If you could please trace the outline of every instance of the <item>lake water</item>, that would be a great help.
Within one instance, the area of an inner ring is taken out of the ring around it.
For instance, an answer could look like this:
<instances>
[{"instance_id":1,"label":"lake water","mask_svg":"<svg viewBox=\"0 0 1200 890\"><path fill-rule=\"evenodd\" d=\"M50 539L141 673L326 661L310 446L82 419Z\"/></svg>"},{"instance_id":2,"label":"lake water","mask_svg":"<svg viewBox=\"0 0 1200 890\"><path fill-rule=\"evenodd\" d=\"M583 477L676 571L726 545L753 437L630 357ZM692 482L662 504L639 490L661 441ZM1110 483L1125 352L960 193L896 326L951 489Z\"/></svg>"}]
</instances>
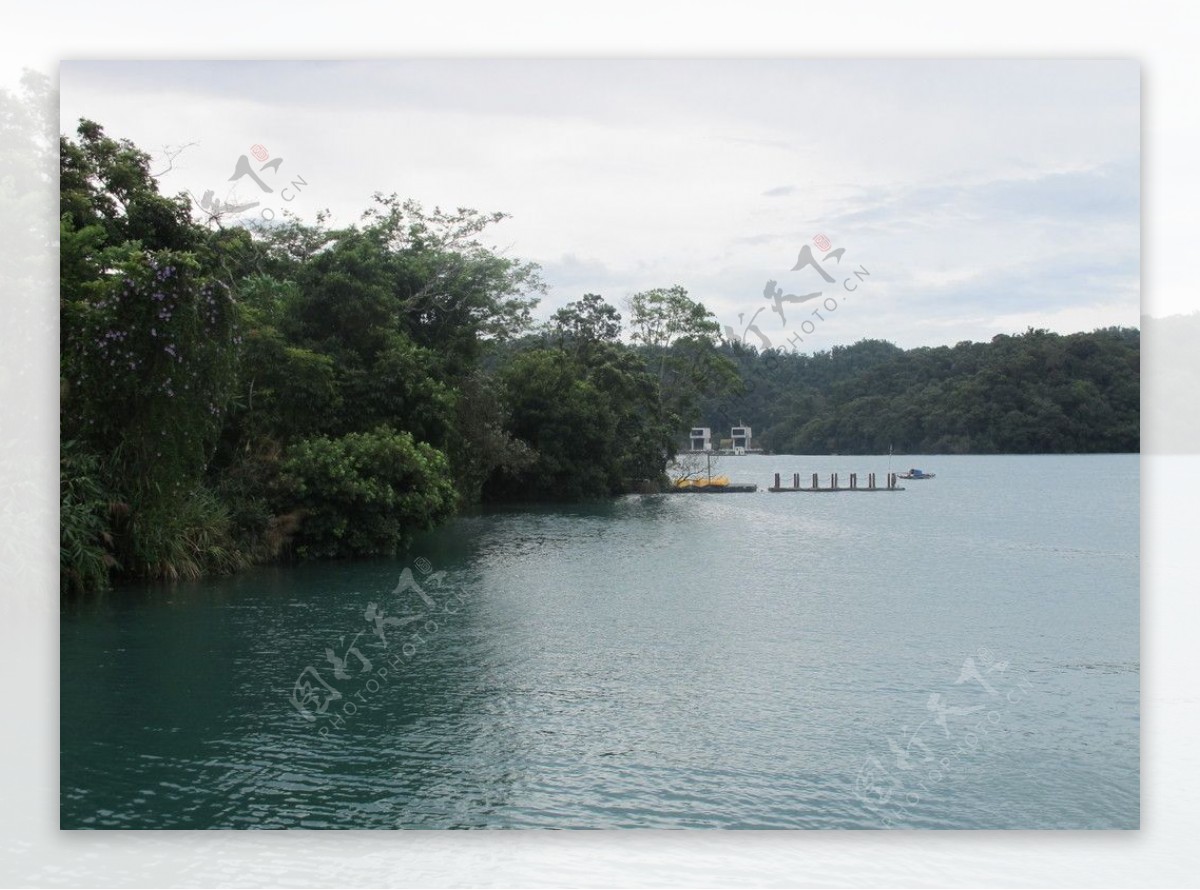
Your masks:
<instances>
[{"instance_id":1,"label":"lake water","mask_svg":"<svg viewBox=\"0 0 1200 890\"><path fill-rule=\"evenodd\" d=\"M773 473L837 473L887 474L889 457L745 457L720 459L717 471L761 486L754 494L633 496L589 505L521 507L466 517L419 539L402 559L255 569L233 578L131 588L63 604L61 626L61 823L64 828L880 828L1136 828L1139 824L1139 458L1120 456L895 457L892 470L918 466L937 475L894 493L766 494ZM419 587L395 593L406 567Z\"/></svg>"}]
</instances>

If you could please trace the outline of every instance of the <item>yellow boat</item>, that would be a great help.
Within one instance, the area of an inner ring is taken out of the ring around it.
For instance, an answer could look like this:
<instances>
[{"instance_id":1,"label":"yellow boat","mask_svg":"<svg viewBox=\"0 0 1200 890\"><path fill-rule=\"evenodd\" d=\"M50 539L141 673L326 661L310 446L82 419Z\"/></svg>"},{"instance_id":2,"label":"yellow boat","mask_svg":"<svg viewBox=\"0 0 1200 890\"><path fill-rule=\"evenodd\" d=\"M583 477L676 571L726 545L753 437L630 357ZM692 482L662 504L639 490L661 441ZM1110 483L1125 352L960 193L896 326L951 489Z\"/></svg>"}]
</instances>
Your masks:
<instances>
[{"instance_id":1,"label":"yellow boat","mask_svg":"<svg viewBox=\"0 0 1200 890\"><path fill-rule=\"evenodd\" d=\"M730 479L726 476L719 476L715 477L690 479L692 478L680 478L674 482L674 486L678 489L702 489L710 487L717 488L722 488L730 485Z\"/></svg>"}]
</instances>

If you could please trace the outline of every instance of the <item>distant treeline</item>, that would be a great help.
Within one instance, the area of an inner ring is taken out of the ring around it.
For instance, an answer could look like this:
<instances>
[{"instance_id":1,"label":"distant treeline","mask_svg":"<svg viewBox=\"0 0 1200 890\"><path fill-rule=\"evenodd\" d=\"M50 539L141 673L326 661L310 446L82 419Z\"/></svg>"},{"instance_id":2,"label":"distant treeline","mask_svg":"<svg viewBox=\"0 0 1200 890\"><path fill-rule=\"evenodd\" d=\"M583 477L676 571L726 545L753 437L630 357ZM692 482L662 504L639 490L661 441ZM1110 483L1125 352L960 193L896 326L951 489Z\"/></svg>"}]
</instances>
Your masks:
<instances>
[{"instance_id":1,"label":"distant treeline","mask_svg":"<svg viewBox=\"0 0 1200 890\"><path fill-rule=\"evenodd\" d=\"M738 368L743 392L707 400L701 405L702 424L713 428L713 436L729 436L729 427L743 423L753 428L756 446L779 453L824 454L886 453L890 447L906 453L1083 453L1139 451L1139 330L1131 328L1109 328L1066 336L1032 329L1018 336L998 335L989 342L961 342L952 347L901 349L886 341L870 340L809 355L780 351L759 352L739 345L721 347Z\"/></svg>"}]
</instances>

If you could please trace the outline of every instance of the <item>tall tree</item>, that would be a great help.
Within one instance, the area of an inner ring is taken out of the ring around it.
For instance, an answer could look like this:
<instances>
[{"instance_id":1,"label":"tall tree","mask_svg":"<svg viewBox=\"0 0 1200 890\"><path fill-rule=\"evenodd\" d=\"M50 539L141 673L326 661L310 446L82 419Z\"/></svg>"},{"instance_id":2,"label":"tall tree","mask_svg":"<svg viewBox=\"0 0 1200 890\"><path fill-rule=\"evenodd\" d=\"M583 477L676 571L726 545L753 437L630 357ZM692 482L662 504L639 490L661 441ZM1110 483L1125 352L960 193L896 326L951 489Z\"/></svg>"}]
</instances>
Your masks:
<instances>
[{"instance_id":1,"label":"tall tree","mask_svg":"<svg viewBox=\"0 0 1200 890\"><path fill-rule=\"evenodd\" d=\"M736 366L716 349L720 336L720 326L715 317L702 304L691 299L683 286L668 287L635 293L629 300L630 320L633 341L641 345L649 365L656 373L660 411L665 422L679 433L696 418L702 398L731 390L739 385Z\"/></svg>"},{"instance_id":2,"label":"tall tree","mask_svg":"<svg viewBox=\"0 0 1200 890\"><path fill-rule=\"evenodd\" d=\"M221 281L206 245L209 234L190 219L186 200L161 195L150 172L149 157L127 141L110 139L95 122L81 121L77 141L64 138L61 145L61 241L62 435L81 455L64 465L67 469L100 466L115 497L126 504L114 543L125 568L151 574L177 574L181 565L196 573L210 557L229 563L225 544L204 545L224 537L227 519L201 489L231 391L237 359L236 315L229 287ZM209 523L210 536L197 536L197 523Z\"/></svg>"},{"instance_id":3,"label":"tall tree","mask_svg":"<svg viewBox=\"0 0 1200 890\"><path fill-rule=\"evenodd\" d=\"M620 313L597 294L587 293L580 300L569 303L551 315L550 326L561 348L570 347L581 353L591 350L595 344L616 342L622 330Z\"/></svg>"}]
</instances>

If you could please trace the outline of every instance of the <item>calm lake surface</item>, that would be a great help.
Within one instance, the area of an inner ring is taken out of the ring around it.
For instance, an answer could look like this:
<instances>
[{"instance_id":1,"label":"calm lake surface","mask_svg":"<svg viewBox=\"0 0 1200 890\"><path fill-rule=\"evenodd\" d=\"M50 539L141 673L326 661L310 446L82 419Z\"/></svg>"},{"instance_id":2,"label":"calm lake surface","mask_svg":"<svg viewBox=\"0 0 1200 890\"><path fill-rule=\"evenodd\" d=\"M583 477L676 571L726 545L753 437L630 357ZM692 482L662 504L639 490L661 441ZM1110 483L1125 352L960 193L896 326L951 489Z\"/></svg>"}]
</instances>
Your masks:
<instances>
[{"instance_id":1,"label":"calm lake surface","mask_svg":"<svg viewBox=\"0 0 1200 890\"><path fill-rule=\"evenodd\" d=\"M892 470L921 467L937 476L894 493L768 494L772 473L793 474L887 474L889 457L729 457L716 470L761 486L755 494L635 496L589 505L523 507L463 518L418 540L400 559L256 569L233 578L131 588L64 604L61 623L61 823L64 828L1137 828L1139 823L1139 457L1103 456L894 457ZM420 589L396 590L406 568Z\"/></svg>"}]
</instances>

